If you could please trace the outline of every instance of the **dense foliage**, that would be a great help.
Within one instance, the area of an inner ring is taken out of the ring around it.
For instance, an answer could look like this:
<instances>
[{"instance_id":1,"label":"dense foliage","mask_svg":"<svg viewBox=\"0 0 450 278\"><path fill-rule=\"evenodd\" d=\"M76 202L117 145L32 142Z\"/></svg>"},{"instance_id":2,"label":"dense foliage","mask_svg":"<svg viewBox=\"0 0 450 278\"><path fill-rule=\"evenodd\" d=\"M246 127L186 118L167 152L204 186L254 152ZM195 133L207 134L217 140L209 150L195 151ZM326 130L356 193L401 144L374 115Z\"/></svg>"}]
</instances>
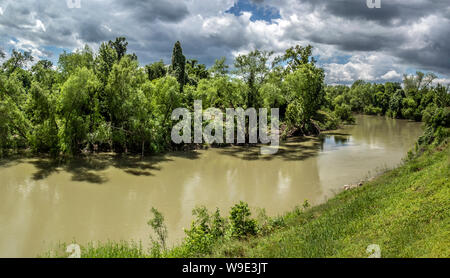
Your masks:
<instances>
[{"instance_id":1,"label":"dense foliage","mask_svg":"<svg viewBox=\"0 0 450 278\"><path fill-rule=\"evenodd\" d=\"M404 86L398 83L374 84L358 81L351 86L326 86L324 82L324 72L312 57L312 46L298 46L288 49L281 57L274 57L272 52L255 50L247 54L236 57L232 69L227 65L225 58L219 59L209 69L194 59L188 59L184 56L180 42L175 43L171 65L166 65L161 61L141 67L135 54L127 54L128 43L124 37L103 43L96 54L87 46L75 52L61 54L56 67L49 61L41 60L34 64L31 54L13 50L8 59L2 63L0 73L0 155L27 149L37 153L73 155L83 152L111 151L150 154L177 148L169 138L173 124L170 116L174 108L183 107L192 110L194 100L199 99L203 100L203 109L215 107L223 110L227 108L279 108L284 135L299 134L318 134L321 130L336 128L341 123L353 123L352 113L376 114L427 122L427 132L421 141L428 142L447 136L449 124L449 98L448 87L431 85L435 75L419 73L415 76L404 76Z\"/></svg>"},{"instance_id":2,"label":"dense foliage","mask_svg":"<svg viewBox=\"0 0 450 278\"><path fill-rule=\"evenodd\" d=\"M437 78L433 73L425 74L417 71L416 75L404 75L403 84L388 82L384 84L373 84L362 81L356 81L351 87L343 86L328 86L326 89L326 105L328 109L333 110L338 117L344 120L349 120L352 113L361 113L371 115L384 115L395 118L417 121L423 121L425 124L425 132L419 141L419 145L426 145L433 142L440 143L442 139L448 137L450 124L450 99L449 88L439 84L432 86L433 81Z\"/></svg>"}]
</instances>

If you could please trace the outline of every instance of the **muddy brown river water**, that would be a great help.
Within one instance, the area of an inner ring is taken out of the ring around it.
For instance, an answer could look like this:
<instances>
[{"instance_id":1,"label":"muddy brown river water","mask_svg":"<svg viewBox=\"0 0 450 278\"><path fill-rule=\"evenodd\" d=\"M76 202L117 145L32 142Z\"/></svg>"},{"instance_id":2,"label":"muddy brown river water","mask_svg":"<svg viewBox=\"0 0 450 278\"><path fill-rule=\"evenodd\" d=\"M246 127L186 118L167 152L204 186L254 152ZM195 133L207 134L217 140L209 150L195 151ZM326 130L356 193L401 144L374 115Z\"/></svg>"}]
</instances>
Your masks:
<instances>
[{"instance_id":1,"label":"muddy brown river water","mask_svg":"<svg viewBox=\"0 0 450 278\"><path fill-rule=\"evenodd\" d=\"M59 242L76 242L82 244L92 241L129 240L141 241L148 247L150 230L147 225L151 207L156 207L164 214L169 233L169 244L176 244L184 236L183 229L189 227L192 220L191 210L198 205L203 205L212 210L217 207L227 214L230 207L241 200L248 202L252 208L265 208L268 215L282 214L307 200L312 204L319 204L341 191L344 184L353 183L399 164L422 132L420 123L369 116L357 116L357 124L324 134L319 138L292 138L282 144L279 154L263 156L259 154L259 148L234 147L204 150L186 153L171 153L145 159L131 157L119 159L110 154L103 154L61 165L44 158L29 158L0 161L0 257L34 257L51 249Z\"/></svg>"}]
</instances>

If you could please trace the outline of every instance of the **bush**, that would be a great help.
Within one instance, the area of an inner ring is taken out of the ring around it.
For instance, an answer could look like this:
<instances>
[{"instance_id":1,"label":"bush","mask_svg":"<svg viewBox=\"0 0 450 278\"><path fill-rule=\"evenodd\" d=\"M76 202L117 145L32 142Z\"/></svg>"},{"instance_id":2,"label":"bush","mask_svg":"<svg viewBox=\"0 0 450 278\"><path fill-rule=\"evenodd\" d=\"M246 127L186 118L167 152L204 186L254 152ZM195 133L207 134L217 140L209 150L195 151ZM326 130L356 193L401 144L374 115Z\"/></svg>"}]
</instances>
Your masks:
<instances>
[{"instance_id":1,"label":"bush","mask_svg":"<svg viewBox=\"0 0 450 278\"><path fill-rule=\"evenodd\" d=\"M435 129L439 127L439 126L448 128L449 126L450 128L450 107L440 108L435 108L431 107L426 109L423 116L423 121L427 124L425 125L430 126Z\"/></svg>"},{"instance_id":2,"label":"bush","mask_svg":"<svg viewBox=\"0 0 450 278\"><path fill-rule=\"evenodd\" d=\"M347 123L351 124L355 122L355 120L352 114L351 108L350 106L346 104L341 104L343 105L336 106L335 111L336 116L343 121Z\"/></svg>"},{"instance_id":3,"label":"bush","mask_svg":"<svg viewBox=\"0 0 450 278\"><path fill-rule=\"evenodd\" d=\"M382 115L383 113L383 112L382 108L378 107L374 107L373 105L369 105L369 106L364 107L364 114L371 115Z\"/></svg>"},{"instance_id":4,"label":"bush","mask_svg":"<svg viewBox=\"0 0 450 278\"><path fill-rule=\"evenodd\" d=\"M231 236L235 238L241 239L252 235L256 235L257 231L257 225L256 220L252 219L250 210L247 203L241 202L234 206L231 210L230 215L230 219L231 223L230 224Z\"/></svg>"},{"instance_id":5,"label":"bush","mask_svg":"<svg viewBox=\"0 0 450 278\"><path fill-rule=\"evenodd\" d=\"M426 126L424 133L419 139L419 145L425 145L433 143L438 144L442 142L446 138L450 135L450 130L449 132L450 124L450 107L440 108L435 107L437 106L430 106L423 112L423 120Z\"/></svg>"},{"instance_id":6,"label":"bush","mask_svg":"<svg viewBox=\"0 0 450 278\"><path fill-rule=\"evenodd\" d=\"M218 239L224 236L225 232L225 228L226 224L224 219L220 215L219 209L216 209L215 213L211 217L205 207L199 207L194 209L192 213L196 218L191 225L191 229L185 231L186 236L184 244L184 256L190 256L193 254L197 255L200 254L207 254L211 253L213 245Z\"/></svg>"},{"instance_id":7,"label":"bush","mask_svg":"<svg viewBox=\"0 0 450 278\"><path fill-rule=\"evenodd\" d=\"M340 124L340 120L333 111L318 111L314 118L314 121L318 123L320 130L333 130L338 128Z\"/></svg>"},{"instance_id":8,"label":"bush","mask_svg":"<svg viewBox=\"0 0 450 278\"><path fill-rule=\"evenodd\" d=\"M209 254L212 250L212 247L214 243L214 237L205 227L200 225L196 225L193 223L190 229L185 231L186 236L184 244L185 252L185 256L192 256L192 254L199 255Z\"/></svg>"}]
</instances>

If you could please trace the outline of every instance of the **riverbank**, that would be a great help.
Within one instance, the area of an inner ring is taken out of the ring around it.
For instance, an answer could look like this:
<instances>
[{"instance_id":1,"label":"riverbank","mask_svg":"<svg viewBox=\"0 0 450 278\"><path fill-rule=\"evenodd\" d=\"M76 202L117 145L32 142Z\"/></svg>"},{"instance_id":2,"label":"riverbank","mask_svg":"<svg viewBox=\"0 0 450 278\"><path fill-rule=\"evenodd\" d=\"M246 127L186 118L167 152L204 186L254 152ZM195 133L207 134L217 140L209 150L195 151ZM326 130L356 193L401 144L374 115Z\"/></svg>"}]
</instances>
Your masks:
<instances>
[{"instance_id":1,"label":"riverbank","mask_svg":"<svg viewBox=\"0 0 450 278\"><path fill-rule=\"evenodd\" d=\"M408 160L401 166L385 173L355 189L344 191L322 205L306 209L298 209L276 219L267 220L271 227L266 233L240 240L225 236L215 241L209 246L208 251L202 250L197 253L188 249L187 242L165 252L148 251L137 243L121 242L97 243L82 247L82 257L152 257L156 256L177 257L187 256L192 257L368 257L367 246L375 244L381 248L381 257L450 257L449 229L450 221L450 206L449 202L450 190L450 149L447 142L438 147L429 149L419 156Z\"/></svg>"},{"instance_id":2,"label":"riverbank","mask_svg":"<svg viewBox=\"0 0 450 278\"><path fill-rule=\"evenodd\" d=\"M419 157L408 161L404 165L384 174L356 189L342 192L326 203L302 213L290 213L284 217L288 223L285 227L267 236L251 239L247 241L233 241L216 247L212 257L367 257L366 249L369 245L376 244L380 246L382 257L450 257L450 205L449 201L450 191L450 149L448 145L444 145L427 151Z\"/></svg>"}]
</instances>

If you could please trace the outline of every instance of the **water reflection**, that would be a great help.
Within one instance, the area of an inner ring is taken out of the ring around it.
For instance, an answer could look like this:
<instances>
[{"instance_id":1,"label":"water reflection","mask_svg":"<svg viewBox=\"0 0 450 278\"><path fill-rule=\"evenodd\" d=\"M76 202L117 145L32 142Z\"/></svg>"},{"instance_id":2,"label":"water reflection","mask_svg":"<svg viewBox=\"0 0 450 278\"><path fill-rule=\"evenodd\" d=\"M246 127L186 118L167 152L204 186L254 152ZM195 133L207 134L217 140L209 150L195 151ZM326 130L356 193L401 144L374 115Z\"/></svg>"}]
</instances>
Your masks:
<instances>
[{"instance_id":1,"label":"water reflection","mask_svg":"<svg viewBox=\"0 0 450 278\"><path fill-rule=\"evenodd\" d=\"M252 207L264 207L270 216L282 213L302 203L307 198L311 204L321 203L341 189L343 184L357 181L378 167L391 167L396 165L421 133L420 124L376 117L358 117L356 125L328 133L318 138L292 138L283 144L276 155L260 155L260 147L233 147L185 153L172 153L142 160L138 157L119 157L108 154L99 155L85 160L75 160L67 164L62 164L46 159L22 159L0 162L0 257L33 256L48 249L58 242L69 242L75 239L79 243L100 240L141 240L144 244L148 244L150 230L146 224L150 216L150 207L156 207L164 213L169 231L170 242L175 244L183 235L183 228L188 227L192 221L191 210L197 205L204 205L212 210L217 207L226 212L231 206L241 200L248 202Z\"/></svg>"}]
</instances>

